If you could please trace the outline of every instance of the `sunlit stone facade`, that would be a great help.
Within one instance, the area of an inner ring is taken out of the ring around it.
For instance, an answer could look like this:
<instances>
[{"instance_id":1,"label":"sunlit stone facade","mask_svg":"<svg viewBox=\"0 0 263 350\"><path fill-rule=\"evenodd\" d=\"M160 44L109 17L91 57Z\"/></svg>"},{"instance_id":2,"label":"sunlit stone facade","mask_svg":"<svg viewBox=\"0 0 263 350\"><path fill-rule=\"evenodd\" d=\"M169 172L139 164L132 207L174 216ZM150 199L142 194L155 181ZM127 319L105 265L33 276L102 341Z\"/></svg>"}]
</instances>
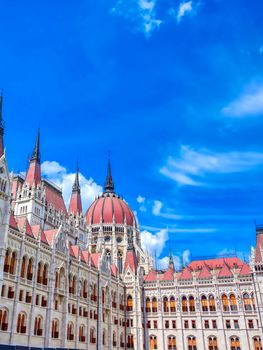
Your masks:
<instances>
[{"instance_id":1,"label":"sunlit stone facade","mask_svg":"<svg viewBox=\"0 0 263 350\"><path fill-rule=\"evenodd\" d=\"M38 133L34 150L25 177L10 175L6 155L3 148L2 97L0 103L0 289L0 343L11 345L17 344L31 347L93 349L100 349L219 350L258 350L262 349L263 283L263 231L257 228L256 249L252 249L249 265L237 257L194 261L179 271L175 271L172 256L166 271L154 271L152 258L141 248L140 227L127 203L115 193L114 186L109 165L103 194L96 198L85 214L82 209L78 170L73 187L69 208L66 208L61 191L57 186L42 178L40 162L40 139Z\"/></svg>"}]
</instances>

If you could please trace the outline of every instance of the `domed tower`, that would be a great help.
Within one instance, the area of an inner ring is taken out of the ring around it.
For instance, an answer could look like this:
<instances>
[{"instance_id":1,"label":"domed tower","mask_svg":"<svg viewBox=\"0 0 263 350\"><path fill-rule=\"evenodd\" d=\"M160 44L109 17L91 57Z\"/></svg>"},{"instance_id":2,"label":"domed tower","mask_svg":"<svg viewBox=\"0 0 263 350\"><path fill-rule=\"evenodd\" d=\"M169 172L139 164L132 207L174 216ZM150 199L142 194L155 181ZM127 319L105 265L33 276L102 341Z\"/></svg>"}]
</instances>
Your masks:
<instances>
[{"instance_id":1,"label":"domed tower","mask_svg":"<svg viewBox=\"0 0 263 350\"><path fill-rule=\"evenodd\" d=\"M114 184L111 173L111 165L109 159L108 164L107 176L104 187L104 191L102 195L97 198L91 205L87 211L86 216L86 221L88 226L89 238L89 248L91 252L100 252L105 249L109 263L114 264L118 267L119 272L122 274L128 247L128 239L132 241L134 246L141 250L140 233L136 223L135 217L132 211L126 202L118 195L114 192Z\"/></svg>"}]
</instances>

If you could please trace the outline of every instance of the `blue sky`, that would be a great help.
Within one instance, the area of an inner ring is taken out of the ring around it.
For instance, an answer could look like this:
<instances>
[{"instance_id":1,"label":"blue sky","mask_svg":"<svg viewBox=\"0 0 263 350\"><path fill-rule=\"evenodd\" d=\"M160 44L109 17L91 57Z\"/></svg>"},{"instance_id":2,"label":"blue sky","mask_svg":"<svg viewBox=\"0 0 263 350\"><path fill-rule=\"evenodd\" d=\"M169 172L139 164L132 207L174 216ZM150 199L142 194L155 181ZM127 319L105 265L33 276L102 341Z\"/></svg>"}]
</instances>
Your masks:
<instances>
[{"instance_id":1,"label":"blue sky","mask_svg":"<svg viewBox=\"0 0 263 350\"><path fill-rule=\"evenodd\" d=\"M25 170L28 154L32 152L38 122L41 126L41 152L45 175L64 187L66 199L69 193L77 156L81 168L84 202L88 204L104 183L108 150L111 150L112 168L117 192L124 196L138 216L144 235L144 243L150 251L156 251L160 259L167 256L170 246L176 256L186 255L194 257L233 252L246 256L255 240L254 220L263 224L263 140L262 136L263 98L263 50L262 1L249 2L244 0L205 0L195 1L155 0L39 1L27 1L1 2L0 21L1 42L0 49L0 85L4 90L4 116L6 124L5 141L10 168L17 172Z\"/></svg>"}]
</instances>

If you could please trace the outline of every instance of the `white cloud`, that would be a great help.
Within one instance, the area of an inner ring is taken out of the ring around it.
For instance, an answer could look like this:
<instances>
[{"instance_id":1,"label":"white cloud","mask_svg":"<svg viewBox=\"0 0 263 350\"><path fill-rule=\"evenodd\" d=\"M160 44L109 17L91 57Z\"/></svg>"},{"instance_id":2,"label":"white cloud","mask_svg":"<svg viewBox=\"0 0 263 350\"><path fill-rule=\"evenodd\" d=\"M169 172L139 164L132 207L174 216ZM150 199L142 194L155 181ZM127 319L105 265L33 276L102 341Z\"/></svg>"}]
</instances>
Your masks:
<instances>
[{"instance_id":1,"label":"white cloud","mask_svg":"<svg viewBox=\"0 0 263 350\"><path fill-rule=\"evenodd\" d=\"M137 198L137 202L141 204L142 203L144 203L146 198L141 196L140 194Z\"/></svg>"},{"instance_id":2,"label":"white cloud","mask_svg":"<svg viewBox=\"0 0 263 350\"><path fill-rule=\"evenodd\" d=\"M145 230L141 232L141 241L143 249L144 249L149 252L152 256L156 255L157 259L161 254L165 245L165 244L168 239L168 233L167 229L161 229L160 231L154 234L150 232Z\"/></svg>"},{"instance_id":3,"label":"white cloud","mask_svg":"<svg viewBox=\"0 0 263 350\"><path fill-rule=\"evenodd\" d=\"M41 168L42 174L57 185L62 189L64 199L67 207L69 203L72 190L72 186L74 182L75 177L75 173L67 172L67 169L58 163L54 161L46 161L42 163ZM92 202L97 195L102 192L102 187L94 182L93 178L87 178L80 173L79 176L80 181L82 202L84 212Z\"/></svg>"},{"instance_id":4,"label":"white cloud","mask_svg":"<svg viewBox=\"0 0 263 350\"><path fill-rule=\"evenodd\" d=\"M209 174L220 174L233 173L246 172L263 165L263 153L251 152L234 152L236 151L221 153L213 152L206 149L195 150L188 146L182 145L180 149L180 153L178 157L168 157L165 165L160 169L160 173L173 180L179 185L203 186L207 185L204 180L204 177Z\"/></svg>"},{"instance_id":5,"label":"white cloud","mask_svg":"<svg viewBox=\"0 0 263 350\"><path fill-rule=\"evenodd\" d=\"M158 200L154 200L152 210L153 215L169 219L173 219L175 220L183 218L179 215L175 214L170 211L171 212L164 212L160 210L163 208L163 204L162 202Z\"/></svg>"},{"instance_id":6,"label":"white cloud","mask_svg":"<svg viewBox=\"0 0 263 350\"><path fill-rule=\"evenodd\" d=\"M130 21L136 24L136 29L144 33L146 37L149 37L154 30L158 29L161 24L162 24L162 20L158 19L156 13L156 8L155 10L157 0L118 0L115 6L111 9L111 13L116 15L121 16Z\"/></svg>"},{"instance_id":7,"label":"white cloud","mask_svg":"<svg viewBox=\"0 0 263 350\"><path fill-rule=\"evenodd\" d=\"M179 4L179 7L177 15L177 21L180 22L182 18L183 17L187 14L188 14L193 10L192 1L186 1L188 2L183 2Z\"/></svg>"},{"instance_id":8,"label":"white cloud","mask_svg":"<svg viewBox=\"0 0 263 350\"><path fill-rule=\"evenodd\" d=\"M232 117L240 118L250 116L254 116L258 115L263 114L263 85L256 86L250 87L244 93L235 100L231 102L228 106L224 107L222 111L224 115Z\"/></svg>"}]
</instances>

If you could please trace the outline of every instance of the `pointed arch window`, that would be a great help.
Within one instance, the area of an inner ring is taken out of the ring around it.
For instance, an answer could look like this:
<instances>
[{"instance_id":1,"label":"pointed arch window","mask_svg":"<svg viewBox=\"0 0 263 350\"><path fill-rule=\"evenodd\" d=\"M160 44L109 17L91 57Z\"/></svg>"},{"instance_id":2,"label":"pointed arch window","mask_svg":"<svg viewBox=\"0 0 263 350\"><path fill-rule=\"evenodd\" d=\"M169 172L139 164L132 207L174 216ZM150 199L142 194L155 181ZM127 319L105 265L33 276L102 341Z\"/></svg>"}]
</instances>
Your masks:
<instances>
[{"instance_id":1,"label":"pointed arch window","mask_svg":"<svg viewBox=\"0 0 263 350\"><path fill-rule=\"evenodd\" d=\"M215 299L213 295L209 295L209 311L211 312L215 312L216 310Z\"/></svg>"},{"instance_id":2,"label":"pointed arch window","mask_svg":"<svg viewBox=\"0 0 263 350\"><path fill-rule=\"evenodd\" d=\"M4 267L4 272L8 273L9 272L9 268L10 264L11 253L10 249L7 249L5 254Z\"/></svg>"},{"instance_id":3,"label":"pointed arch window","mask_svg":"<svg viewBox=\"0 0 263 350\"><path fill-rule=\"evenodd\" d=\"M67 340L72 341L74 340L74 326L72 322L69 322L67 326Z\"/></svg>"},{"instance_id":4,"label":"pointed arch window","mask_svg":"<svg viewBox=\"0 0 263 350\"><path fill-rule=\"evenodd\" d=\"M245 311L252 311L252 305L250 295L248 293L244 293L243 296L243 302Z\"/></svg>"},{"instance_id":5,"label":"pointed arch window","mask_svg":"<svg viewBox=\"0 0 263 350\"><path fill-rule=\"evenodd\" d=\"M32 280L33 278L33 263L34 261L32 257L29 260L27 268L27 280Z\"/></svg>"},{"instance_id":6,"label":"pointed arch window","mask_svg":"<svg viewBox=\"0 0 263 350\"><path fill-rule=\"evenodd\" d=\"M168 336L168 350L177 350L176 343L176 337L174 336Z\"/></svg>"},{"instance_id":7,"label":"pointed arch window","mask_svg":"<svg viewBox=\"0 0 263 350\"><path fill-rule=\"evenodd\" d=\"M241 350L240 343L240 339L237 337L231 337L230 340L230 349L233 350Z\"/></svg>"},{"instance_id":8,"label":"pointed arch window","mask_svg":"<svg viewBox=\"0 0 263 350\"><path fill-rule=\"evenodd\" d=\"M15 274L16 257L16 253L14 252L13 251L11 257L10 266L9 273L13 275Z\"/></svg>"},{"instance_id":9,"label":"pointed arch window","mask_svg":"<svg viewBox=\"0 0 263 350\"><path fill-rule=\"evenodd\" d=\"M223 294L222 297L222 302L223 310L224 312L229 311L229 304L228 299L226 294Z\"/></svg>"},{"instance_id":10,"label":"pointed arch window","mask_svg":"<svg viewBox=\"0 0 263 350\"><path fill-rule=\"evenodd\" d=\"M53 319L52 322L52 338L57 339L59 338L59 321L57 319Z\"/></svg>"},{"instance_id":11,"label":"pointed arch window","mask_svg":"<svg viewBox=\"0 0 263 350\"><path fill-rule=\"evenodd\" d=\"M8 329L8 310L4 308L5 309L0 309L0 330L5 331L9 330Z\"/></svg>"},{"instance_id":12,"label":"pointed arch window","mask_svg":"<svg viewBox=\"0 0 263 350\"><path fill-rule=\"evenodd\" d=\"M146 299L146 313L149 313L151 310L151 304L150 299L148 296Z\"/></svg>"},{"instance_id":13,"label":"pointed arch window","mask_svg":"<svg viewBox=\"0 0 263 350\"><path fill-rule=\"evenodd\" d=\"M157 337L155 335L151 335L150 338L150 350L158 349L157 348Z\"/></svg>"},{"instance_id":14,"label":"pointed arch window","mask_svg":"<svg viewBox=\"0 0 263 350\"><path fill-rule=\"evenodd\" d=\"M202 311L205 312L209 311L208 310L208 305L207 298L204 294L201 298Z\"/></svg>"},{"instance_id":15,"label":"pointed arch window","mask_svg":"<svg viewBox=\"0 0 263 350\"><path fill-rule=\"evenodd\" d=\"M189 299L189 311L191 312L195 312L195 301L193 296L190 296Z\"/></svg>"},{"instance_id":16,"label":"pointed arch window","mask_svg":"<svg viewBox=\"0 0 263 350\"><path fill-rule=\"evenodd\" d=\"M188 312L188 305L186 296L183 296L182 299L182 312Z\"/></svg>"},{"instance_id":17,"label":"pointed arch window","mask_svg":"<svg viewBox=\"0 0 263 350\"><path fill-rule=\"evenodd\" d=\"M163 299L163 311L166 313L170 312L169 311L169 305L168 298L165 296Z\"/></svg>"},{"instance_id":18,"label":"pointed arch window","mask_svg":"<svg viewBox=\"0 0 263 350\"><path fill-rule=\"evenodd\" d=\"M85 327L84 325L80 325L79 328L79 341L81 342L85 342L86 339L85 334Z\"/></svg>"},{"instance_id":19,"label":"pointed arch window","mask_svg":"<svg viewBox=\"0 0 263 350\"><path fill-rule=\"evenodd\" d=\"M157 301L156 297L153 297L152 300L152 313L157 313Z\"/></svg>"},{"instance_id":20,"label":"pointed arch window","mask_svg":"<svg viewBox=\"0 0 263 350\"><path fill-rule=\"evenodd\" d=\"M38 336L42 336L43 331L42 328L42 320L41 316L37 316L35 317L34 328L34 335Z\"/></svg>"},{"instance_id":21,"label":"pointed arch window","mask_svg":"<svg viewBox=\"0 0 263 350\"><path fill-rule=\"evenodd\" d=\"M194 336L189 336L187 339L188 348L186 349L191 350L197 350L197 346L196 339Z\"/></svg>"},{"instance_id":22,"label":"pointed arch window","mask_svg":"<svg viewBox=\"0 0 263 350\"><path fill-rule=\"evenodd\" d=\"M218 350L218 345L217 338L213 336L210 336L208 339L208 350Z\"/></svg>"},{"instance_id":23,"label":"pointed arch window","mask_svg":"<svg viewBox=\"0 0 263 350\"><path fill-rule=\"evenodd\" d=\"M127 348L130 349L134 349L134 338L132 334L129 334L127 337Z\"/></svg>"},{"instance_id":24,"label":"pointed arch window","mask_svg":"<svg viewBox=\"0 0 263 350\"><path fill-rule=\"evenodd\" d=\"M175 311L176 313L176 305L175 298L176 297L172 296L170 298L170 312L174 313Z\"/></svg>"},{"instance_id":25,"label":"pointed arch window","mask_svg":"<svg viewBox=\"0 0 263 350\"><path fill-rule=\"evenodd\" d=\"M131 295L128 295L127 298L127 311L132 311L133 309L133 299Z\"/></svg>"},{"instance_id":26,"label":"pointed arch window","mask_svg":"<svg viewBox=\"0 0 263 350\"><path fill-rule=\"evenodd\" d=\"M254 350L261 350L263 349L262 346L261 338L259 337L255 337L253 338Z\"/></svg>"},{"instance_id":27,"label":"pointed arch window","mask_svg":"<svg viewBox=\"0 0 263 350\"><path fill-rule=\"evenodd\" d=\"M17 333L25 334L26 332L26 314L24 312L20 312L22 313L19 313L17 321Z\"/></svg>"},{"instance_id":28,"label":"pointed arch window","mask_svg":"<svg viewBox=\"0 0 263 350\"><path fill-rule=\"evenodd\" d=\"M26 271L27 265L27 257L25 256L23 256L22 261L20 276L21 278L25 278Z\"/></svg>"},{"instance_id":29,"label":"pointed arch window","mask_svg":"<svg viewBox=\"0 0 263 350\"><path fill-rule=\"evenodd\" d=\"M230 295L230 305L231 311L237 311L237 304L236 297L233 293L231 294Z\"/></svg>"}]
</instances>

